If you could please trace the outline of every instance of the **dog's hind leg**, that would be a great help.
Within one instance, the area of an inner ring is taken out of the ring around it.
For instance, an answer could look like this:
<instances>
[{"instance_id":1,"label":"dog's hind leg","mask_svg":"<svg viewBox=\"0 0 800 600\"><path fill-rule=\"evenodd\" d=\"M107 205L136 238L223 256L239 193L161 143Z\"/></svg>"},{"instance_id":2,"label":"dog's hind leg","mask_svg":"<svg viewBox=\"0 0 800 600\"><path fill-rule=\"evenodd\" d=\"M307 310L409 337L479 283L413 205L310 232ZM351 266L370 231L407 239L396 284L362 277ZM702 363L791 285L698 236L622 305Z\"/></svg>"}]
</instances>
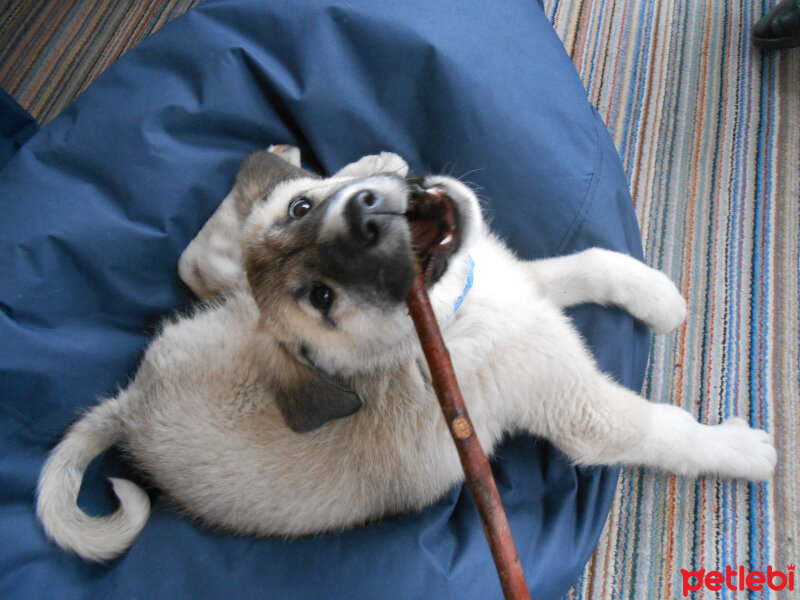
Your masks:
<instances>
[{"instance_id":1,"label":"dog's hind leg","mask_svg":"<svg viewBox=\"0 0 800 600\"><path fill-rule=\"evenodd\" d=\"M619 306L647 324L657 333L666 333L673 330L682 323L686 315L686 303L671 280L664 274L627 255L598 248L594 248L572 255L530 262L531 272L547 297L561 308L589 302L598 304Z\"/></svg>"},{"instance_id":2,"label":"dog's hind leg","mask_svg":"<svg viewBox=\"0 0 800 600\"><path fill-rule=\"evenodd\" d=\"M710 474L758 481L770 479L776 462L776 452L767 432L751 428L740 418L730 418L719 425L711 426L700 424L686 411L676 406L652 403L598 373L597 379L583 389L573 402L561 402L555 419L548 419L546 435L576 463L587 465L639 465L652 467L687 476Z\"/></svg>"}]
</instances>

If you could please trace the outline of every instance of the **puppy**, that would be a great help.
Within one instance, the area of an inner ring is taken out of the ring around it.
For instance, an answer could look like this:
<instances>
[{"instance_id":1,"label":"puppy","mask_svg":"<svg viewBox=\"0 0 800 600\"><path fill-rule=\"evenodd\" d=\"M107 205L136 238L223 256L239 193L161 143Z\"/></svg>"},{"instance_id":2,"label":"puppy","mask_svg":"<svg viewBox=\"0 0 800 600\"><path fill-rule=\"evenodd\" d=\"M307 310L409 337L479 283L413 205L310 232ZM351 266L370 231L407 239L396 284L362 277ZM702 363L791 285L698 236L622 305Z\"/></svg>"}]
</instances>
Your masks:
<instances>
[{"instance_id":1,"label":"puppy","mask_svg":"<svg viewBox=\"0 0 800 600\"><path fill-rule=\"evenodd\" d=\"M62 547L90 560L107 560L125 552L146 522L150 509L147 494L128 480L112 479L121 507L111 516L91 519L75 504L83 472L93 457L117 443L187 514L210 526L245 535L296 536L352 527L385 515L422 510L463 478L460 462L438 405L405 302L413 274L412 229L437 225L422 222L409 205L431 193L444 197L457 225L457 235L429 266L429 293L481 445L490 454L505 432L525 431L549 439L579 465L643 465L692 477L704 473L754 480L769 479L777 458L769 436L734 417L717 426L701 425L679 407L651 403L602 374L562 309L585 301L620 306L661 334L676 328L686 316L685 303L668 277L627 256L600 249L534 262L518 260L486 227L474 192L451 177L436 176L410 182L404 161L391 154L367 157L325 180L302 170L296 149L277 147L248 156L228 197L181 258L179 270L185 281L207 302L192 314L168 321L150 345L131 384L117 396L102 402L75 423L47 460L39 479L37 512L47 534Z\"/></svg>"}]
</instances>

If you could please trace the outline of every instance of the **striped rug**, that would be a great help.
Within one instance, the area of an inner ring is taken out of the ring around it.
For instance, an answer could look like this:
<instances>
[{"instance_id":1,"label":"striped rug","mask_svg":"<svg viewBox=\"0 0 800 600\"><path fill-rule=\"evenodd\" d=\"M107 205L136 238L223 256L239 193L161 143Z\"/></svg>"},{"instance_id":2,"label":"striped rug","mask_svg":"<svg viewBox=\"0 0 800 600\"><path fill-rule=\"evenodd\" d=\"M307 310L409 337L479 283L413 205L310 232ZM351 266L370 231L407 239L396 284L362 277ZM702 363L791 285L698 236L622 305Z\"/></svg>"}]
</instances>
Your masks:
<instances>
[{"instance_id":1,"label":"striped rug","mask_svg":"<svg viewBox=\"0 0 800 600\"><path fill-rule=\"evenodd\" d=\"M800 564L800 322L798 307L800 208L800 50L764 55L749 43L750 25L767 10L769 3L752 0L549 0L545 6L619 149L629 177L648 262L673 276L689 301L690 317L677 335L655 338L644 393L654 401L680 404L704 422L715 423L730 415L739 415L773 433L779 454L779 468L773 482L757 485L711 479L691 480L627 469L622 476L611 515L597 551L569 599L611 598L664 599L683 597L680 569L725 571L726 566L766 571L768 565L786 572L788 563ZM779 597L773 592L734 592L724 589L695 597L744 598Z\"/></svg>"},{"instance_id":2,"label":"striped rug","mask_svg":"<svg viewBox=\"0 0 800 600\"><path fill-rule=\"evenodd\" d=\"M680 569L724 571L726 566L765 571L768 565L785 571L788 563L800 564L800 384L799 249L800 225L800 50L764 56L749 44L749 27L769 6L765 0L546 0L546 9L613 136L629 175L648 261L672 275L690 301L690 318L679 334L655 339L644 393L654 401L680 404L709 424L735 413L772 432L779 450L779 469L773 482L757 485L707 479L695 481L626 469L599 548L569 596L571 600L617 598L660 599L681 598ZM43 123L51 119L119 55L198 0L0 0L0 84ZM724 590L695 597L766 598L769 592L733 592Z\"/></svg>"},{"instance_id":3,"label":"striped rug","mask_svg":"<svg viewBox=\"0 0 800 600\"><path fill-rule=\"evenodd\" d=\"M197 4L201 0L0 0L0 85L42 124L51 120L117 58L141 39L159 28L167 21Z\"/></svg>"}]
</instances>

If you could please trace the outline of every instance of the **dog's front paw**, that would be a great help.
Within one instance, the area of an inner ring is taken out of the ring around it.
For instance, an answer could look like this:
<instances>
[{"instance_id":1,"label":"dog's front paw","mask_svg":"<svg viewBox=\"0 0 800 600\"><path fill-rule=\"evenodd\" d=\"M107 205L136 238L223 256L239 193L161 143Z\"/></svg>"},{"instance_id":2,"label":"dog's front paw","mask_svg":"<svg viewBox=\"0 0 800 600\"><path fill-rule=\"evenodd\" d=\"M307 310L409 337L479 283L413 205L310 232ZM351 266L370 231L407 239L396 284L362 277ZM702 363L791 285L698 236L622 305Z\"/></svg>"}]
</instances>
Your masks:
<instances>
[{"instance_id":1,"label":"dog's front paw","mask_svg":"<svg viewBox=\"0 0 800 600\"><path fill-rule=\"evenodd\" d=\"M727 476L755 481L764 481L770 479L774 471L777 460L777 454L770 435L766 431L752 428L742 419L737 417L731 417L715 428L720 449L723 454L721 457L720 474Z\"/></svg>"},{"instance_id":2,"label":"dog's front paw","mask_svg":"<svg viewBox=\"0 0 800 600\"><path fill-rule=\"evenodd\" d=\"M647 280L644 285L638 287L642 292L638 297L631 300L631 310L632 314L646 323L655 332L659 334L666 334L678 328L685 321L687 314L687 303L671 279L662 272L652 269L648 269Z\"/></svg>"}]
</instances>

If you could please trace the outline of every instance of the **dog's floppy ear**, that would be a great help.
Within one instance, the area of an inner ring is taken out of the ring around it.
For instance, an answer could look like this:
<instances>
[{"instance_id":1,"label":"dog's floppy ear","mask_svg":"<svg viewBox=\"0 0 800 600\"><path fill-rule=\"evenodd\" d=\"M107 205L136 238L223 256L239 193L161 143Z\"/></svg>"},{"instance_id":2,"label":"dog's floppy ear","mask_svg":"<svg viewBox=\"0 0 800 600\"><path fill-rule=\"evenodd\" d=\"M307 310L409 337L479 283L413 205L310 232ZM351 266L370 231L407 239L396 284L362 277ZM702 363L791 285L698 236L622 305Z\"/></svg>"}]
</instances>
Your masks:
<instances>
[{"instance_id":1,"label":"dog's floppy ear","mask_svg":"<svg viewBox=\"0 0 800 600\"><path fill-rule=\"evenodd\" d=\"M403 178L407 176L409 168L405 160L396 154L389 152L383 152L377 155L368 155L355 162L348 164L335 173L334 177L346 177L361 178L383 173L391 173Z\"/></svg>"},{"instance_id":2,"label":"dog's floppy ear","mask_svg":"<svg viewBox=\"0 0 800 600\"><path fill-rule=\"evenodd\" d=\"M268 147L268 151L282 158L297 168L301 167L301 156L299 148L289 145L281 144L279 145L272 145Z\"/></svg>"},{"instance_id":3,"label":"dog's floppy ear","mask_svg":"<svg viewBox=\"0 0 800 600\"><path fill-rule=\"evenodd\" d=\"M356 393L337 382L311 362L303 351L304 363L297 359L282 347L287 359L291 363L282 377L274 382L276 402L287 425L295 432L302 433L317 429L329 421L350 416L360 409L362 402Z\"/></svg>"}]
</instances>

